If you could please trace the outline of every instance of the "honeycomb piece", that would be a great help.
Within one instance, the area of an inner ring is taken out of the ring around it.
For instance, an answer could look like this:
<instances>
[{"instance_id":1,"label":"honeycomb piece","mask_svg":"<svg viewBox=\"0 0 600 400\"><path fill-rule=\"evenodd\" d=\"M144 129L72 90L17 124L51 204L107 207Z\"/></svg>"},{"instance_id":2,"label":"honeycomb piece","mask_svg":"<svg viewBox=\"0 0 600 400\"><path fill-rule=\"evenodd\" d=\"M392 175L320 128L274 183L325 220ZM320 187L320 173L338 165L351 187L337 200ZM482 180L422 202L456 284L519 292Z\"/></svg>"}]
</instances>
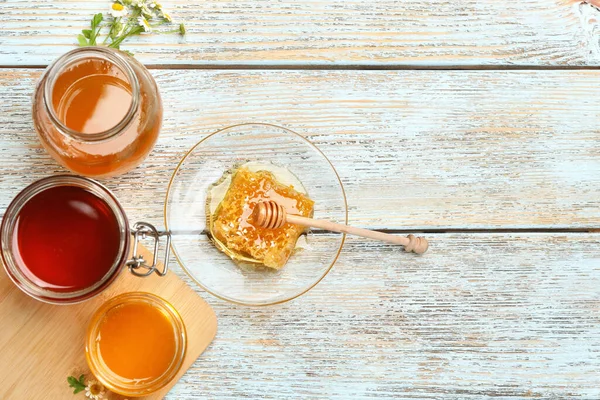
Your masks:
<instances>
[{"instance_id":1,"label":"honeycomb piece","mask_svg":"<svg viewBox=\"0 0 600 400\"><path fill-rule=\"evenodd\" d=\"M276 229L267 229L259 227L253 225L251 219L252 212L257 203L268 200L273 200L285 207L287 213L312 217L314 202L305 195L296 191L292 186L288 186L278 183L272 173L264 170L253 172L243 167L235 171L228 190L212 217L210 226L212 237L230 251L223 251L233 258L246 259L261 263L270 268L280 269L284 266L294 250L299 236L303 233L305 228L297 225L286 223L283 227Z\"/></svg>"}]
</instances>

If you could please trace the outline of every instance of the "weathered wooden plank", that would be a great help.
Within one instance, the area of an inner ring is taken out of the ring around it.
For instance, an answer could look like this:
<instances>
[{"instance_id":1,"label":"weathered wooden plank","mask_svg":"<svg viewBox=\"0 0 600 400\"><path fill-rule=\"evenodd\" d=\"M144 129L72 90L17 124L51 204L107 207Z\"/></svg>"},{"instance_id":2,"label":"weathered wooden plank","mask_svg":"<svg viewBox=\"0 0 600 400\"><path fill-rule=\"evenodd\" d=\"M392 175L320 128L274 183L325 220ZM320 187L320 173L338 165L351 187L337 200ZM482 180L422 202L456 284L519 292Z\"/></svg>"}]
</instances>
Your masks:
<instances>
[{"instance_id":1,"label":"weathered wooden plank","mask_svg":"<svg viewBox=\"0 0 600 400\"><path fill-rule=\"evenodd\" d=\"M600 84L600 71L395 71L235 71L171 70L154 72L164 97L165 119L157 148L141 168L107 182L122 200L133 220L162 221L162 203L170 176L180 158L202 137L229 125L247 122L267 122L286 126L312 139L337 167L346 188L352 225L392 229L473 228L600 228L600 110L597 101ZM5 69L0 71L0 162L4 172L0 177L0 210L4 209L12 197L27 183L52 173L62 171L41 148L34 133L30 115L30 98L40 71Z\"/></svg>"},{"instance_id":2,"label":"weathered wooden plank","mask_svg":"<svg viewBox=\"0 0 600 400\"><path fill-rule=\"evenodd\" d=\"M221 0L195 1L169 0L164 2L176 19L185 21L188 33L184 39L172 35L148 36L136 39L127 48L136 52L141 60L148 64L232 65L243 64L272 65L481 65L597 65L600 60L600 40L598 34L598 10L587 2L579 0L527 0L502 2L493 0L441 0L433 2L418 0L323 0L319 1ZM5 0L0 3L0 65L39 65L46 64L75 45L75 35L87 25L92 14L107 9L108 1L41 0L34 2L22 0Z\"/></svg>"},{"instance_id":3,"label":"weathered wooden plank","mask_svg":"<svg viewBox=\"0 0 600 400\"><path fill-rule=\"evenodd\" d=\"M348 240L338 263L326 278L306 295L283 305L257 309L233 306L204 294L219 316L219 332L212 345L170 393L168 399L237 398L416 398L420 399L531 398L600 399L600 234L431 234L431 250L423 256L410 255L395 247L357 239Z\"/></svg>"}]
</instances>

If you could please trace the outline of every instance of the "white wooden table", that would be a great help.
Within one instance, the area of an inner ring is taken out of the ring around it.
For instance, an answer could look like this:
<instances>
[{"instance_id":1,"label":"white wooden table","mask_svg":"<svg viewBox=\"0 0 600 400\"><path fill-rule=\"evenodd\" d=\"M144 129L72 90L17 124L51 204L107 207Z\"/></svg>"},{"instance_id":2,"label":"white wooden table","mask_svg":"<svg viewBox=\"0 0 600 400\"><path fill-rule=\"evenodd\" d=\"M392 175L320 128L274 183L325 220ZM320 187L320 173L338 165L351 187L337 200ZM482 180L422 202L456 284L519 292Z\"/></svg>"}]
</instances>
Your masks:
<instances>
[{"instance_id":1,"label":"white wooden table","mask_svg":"<svg viewBox=\"0 0 600 400\"><path fill-rule=\"evenodd\" d=\"M576 0L529 0L505 2L493 0L202 0L165 0L175 18L187 21L188 35L184 38L150 35L130 41L129 48L152 69L165 100L165 119L158 145L143 166L126 175L105 182L122 201L132 220L142 219L160 225L166 185L176 163L195 142L217 129L242 122L266 122L286 126L314 141L337 167L347 191L351 224L393 232L424 231L432 244L424 257L406 254L397 247L351 238L332 272L315 289L288 304L256 309L229 305L198 289L219 316L219 332L213 344L171 392L168 399L239 398L424 398L428 399L527 398L600 398L600 69L600 10ZM0 0L0 216L14 195L29 182L62 171L40 147L30 118L31 96L38 77L49 62L74 46L75 35L87 24L92 14L107 9L108 1Z\"/></svg>"}]
</instances>

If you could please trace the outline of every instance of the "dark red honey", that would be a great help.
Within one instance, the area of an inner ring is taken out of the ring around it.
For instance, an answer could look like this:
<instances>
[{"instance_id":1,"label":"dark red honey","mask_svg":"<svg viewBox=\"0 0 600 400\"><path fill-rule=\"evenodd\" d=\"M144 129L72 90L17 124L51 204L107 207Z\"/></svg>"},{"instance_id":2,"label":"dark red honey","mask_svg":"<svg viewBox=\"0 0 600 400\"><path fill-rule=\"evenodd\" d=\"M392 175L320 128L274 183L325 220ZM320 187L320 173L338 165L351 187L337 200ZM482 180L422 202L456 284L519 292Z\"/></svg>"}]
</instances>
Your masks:
<instances>
[{"instance_id":1,"label":"dark red honey","mask_svg":"<svg viewBox=\"0 0 600 400\"><path fill-rule=\"evenodd\" d=\"M13 239L13 250L16 262L23 273L37 286L50 290L62 292L72 292L87 288L101 280L109 271L114 263L120 256L120 229L118 221L114 213L104 200L82 188L74 186L57 186L45 190L33 196L21 209L17 217Z\"/></svg>"}]
</instances>

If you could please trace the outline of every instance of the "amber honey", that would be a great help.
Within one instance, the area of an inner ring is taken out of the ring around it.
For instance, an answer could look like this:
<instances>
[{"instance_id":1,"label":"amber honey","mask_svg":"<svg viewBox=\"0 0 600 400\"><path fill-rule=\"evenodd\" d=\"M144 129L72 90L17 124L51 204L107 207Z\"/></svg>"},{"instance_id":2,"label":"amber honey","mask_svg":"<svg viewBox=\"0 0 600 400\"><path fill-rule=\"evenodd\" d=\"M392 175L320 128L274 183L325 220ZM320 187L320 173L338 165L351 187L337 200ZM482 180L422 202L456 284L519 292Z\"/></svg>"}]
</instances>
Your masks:
<instances>
[{"instance_id":1,"label":"amber honey","mask_svg":"<svg viewBox=\"0 0 600 400\"><path fill-rule=\"evenodd\" d=\"M173 307L162 298L148 293L126 293L110 300L98 310L89 327L86 351L89 366L96 377L111 390L124 395L133 397L145 395L164 387L176 374L181 366L185 354L186 338L182 320Z\"/></svg>"},{"instance_id":2,"label":"amber honey","mask_svg":"<svg viewBox=\"0 0 600 400\"><path fill-rule=\"evenodd\" d=\"M37 87L33 104L33 118L36 130L42 143L51 156L67 168L81 175L99 177L114 176L128 171L140 164L150 152L158 136L162 120L162 104L156 83L145 67L133 58L115 50L103 47L84 47L72 51L62 56L49 67Z\"/></svg>"},{"instance_id":3,"label":"amber honey","mask_svg":"<svg viewBox=\"0 0 600 400\"><path fill-rule=\"evenodd\" d=\"M131 86L126 80L119 76L119 71L112 68L110 64L104 66L101 60L91 60L67 71L59 76L53 92L53 105L60 119L67 127L83 134L89 134L105 132L119 124L127 114L132 102Z\"/></svg>"},{"instance_id":4,"label":"amber honey","mask_svg":"<svg viewBox=\"0 0 600 400\"><path fill-rule=\"evenodd\" d=\"M293 253L298 239L306 228L288 223L277 229L267 229L254 225L251 216L257 203L268 200L272 200L283 206L287 213L301 215L307 217L312 217L314 203L308 196L294 189L294 187L279 183L271 172L264 170L254 172L243 167L236 170L231 178L231 182L223 199L212 216L210 222L211 233L218 247L233 258L256 261L274 269L281 269Z\"/></svg>"}]
</instances>

